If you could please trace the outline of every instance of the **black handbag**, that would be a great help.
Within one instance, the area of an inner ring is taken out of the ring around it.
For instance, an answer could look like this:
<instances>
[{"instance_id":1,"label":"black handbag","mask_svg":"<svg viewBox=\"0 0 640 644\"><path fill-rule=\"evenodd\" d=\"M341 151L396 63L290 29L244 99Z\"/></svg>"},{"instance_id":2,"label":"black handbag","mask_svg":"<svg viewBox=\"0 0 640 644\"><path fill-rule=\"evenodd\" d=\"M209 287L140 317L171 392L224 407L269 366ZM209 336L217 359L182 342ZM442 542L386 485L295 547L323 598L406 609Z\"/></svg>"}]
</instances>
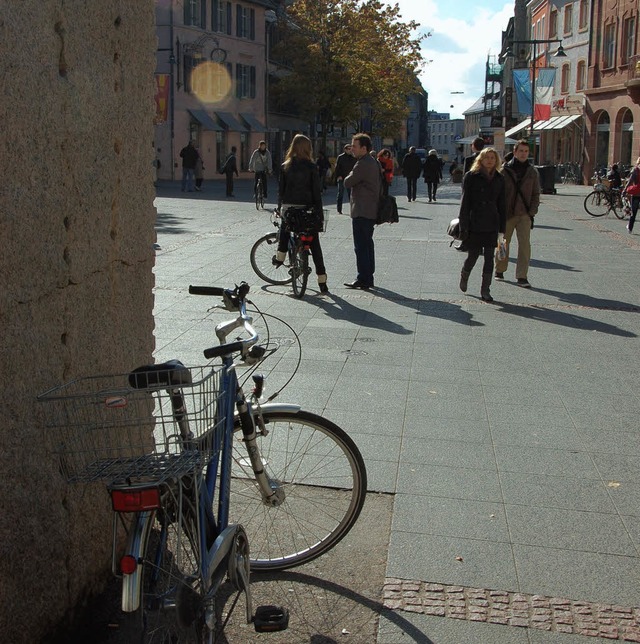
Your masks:
<instances>
[{"instance_id":1,"label":"black handbag","mask_svg":"<svg viewBox=\"0 0 640 644\"><path fill-rule=\"evenodd\" d=\"M395 197L387 195L380 196L377 214L376 225L379 225L385 223L399 223L399 217L397 205Z\"/></svg>"},{"instance_id":2,"label":"black handbag","mask_svg":"<svg viewBox=\"0 0 640 644\"><path fill-rule=\"evenodd\" d=\"M456 241L461 239L461 234L460 223L459 218L452 219L447 228L447 234L453 238L451 242L450 241L450 246Z\"/></svg>"}]
</instances>

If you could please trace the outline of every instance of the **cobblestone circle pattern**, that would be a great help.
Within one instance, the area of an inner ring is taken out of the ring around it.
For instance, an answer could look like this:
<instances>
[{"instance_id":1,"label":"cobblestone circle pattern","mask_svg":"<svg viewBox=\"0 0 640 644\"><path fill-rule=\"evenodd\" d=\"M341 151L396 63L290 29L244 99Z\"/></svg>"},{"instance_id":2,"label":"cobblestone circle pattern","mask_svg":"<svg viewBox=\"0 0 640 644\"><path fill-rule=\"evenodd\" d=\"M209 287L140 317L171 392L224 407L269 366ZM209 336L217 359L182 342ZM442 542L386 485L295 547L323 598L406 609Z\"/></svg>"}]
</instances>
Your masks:
<instances>
[{"instance_id":1,"label":"cobblestone circle pattern","mask_svg":"<svg viewBox=\"0 0 640 644\"><path fill-rule=\"evenodd\" d=\"M442 584L402 579L386 578L384 586L384 606L389 609L464 620L525 628L533 628L545 631L569 634L576 634L626 642L640 642L640 608L571 600L571 599Z\"/></svg>"}]
</instances>

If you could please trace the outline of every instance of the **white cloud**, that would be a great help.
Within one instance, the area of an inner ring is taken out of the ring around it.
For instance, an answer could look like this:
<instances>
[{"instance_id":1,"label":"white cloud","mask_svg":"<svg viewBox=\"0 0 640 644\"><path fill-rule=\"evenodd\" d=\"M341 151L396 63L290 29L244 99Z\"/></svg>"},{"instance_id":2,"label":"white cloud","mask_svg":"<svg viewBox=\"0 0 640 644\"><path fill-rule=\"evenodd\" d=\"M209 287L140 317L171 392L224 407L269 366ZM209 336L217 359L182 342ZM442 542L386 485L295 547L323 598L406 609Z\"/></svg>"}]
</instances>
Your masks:
<instances>
[{"instance_id":1,"label":"white cloud","mask_svg":"<svg viewBox=\"0 0 640 644\"><path fill-rule=\"evenodd\" d=\"M485 82L485 67L488 55L498 56L501 46L502 31L506 29L509 20L513 15L514 3L503 0L479 0L475 2L460 0L453 2L449 0L397 0L403 21L413 20L420 23L422 32L431 32L432 36L423 42L423 57L429 62L420 74L420 78L429 95L429 109L441 112L450 112L453 118L462 118L462 112L469 108L484 92ZM450 92L464 92L461 96Z\"/></svg>"}]
</instances>

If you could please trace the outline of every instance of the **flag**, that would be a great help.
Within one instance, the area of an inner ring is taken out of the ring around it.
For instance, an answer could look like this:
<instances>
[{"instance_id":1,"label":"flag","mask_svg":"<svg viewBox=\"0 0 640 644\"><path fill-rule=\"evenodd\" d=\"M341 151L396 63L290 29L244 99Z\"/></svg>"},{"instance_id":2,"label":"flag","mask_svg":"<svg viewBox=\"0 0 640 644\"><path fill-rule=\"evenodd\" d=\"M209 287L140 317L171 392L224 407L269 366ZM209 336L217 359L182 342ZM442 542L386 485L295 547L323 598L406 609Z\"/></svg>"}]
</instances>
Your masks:
<instances>
[{"instance_id":1,"label":"flag","mask_svg":"<svg viewBox=\"0 0 640 644\"><path fill-rule=\"evenodd\" d=\"M551 107L555 78L556 68L542 68L538 70L536 82L534 117L536 121L541 120L541 121L548 120L551 115Z\"/></svg>"},{"instance_id":2,"label":"flag","mask_svg":"<svg viewBox=\"0 0 640 644\"><path fill-rule=\"evenodd\" d=\"M518 113L528 115L531 113L531 86L530 73L529 69L515 69L513 72L513 85L516 99Z\"/></svg>"}]
</instances>

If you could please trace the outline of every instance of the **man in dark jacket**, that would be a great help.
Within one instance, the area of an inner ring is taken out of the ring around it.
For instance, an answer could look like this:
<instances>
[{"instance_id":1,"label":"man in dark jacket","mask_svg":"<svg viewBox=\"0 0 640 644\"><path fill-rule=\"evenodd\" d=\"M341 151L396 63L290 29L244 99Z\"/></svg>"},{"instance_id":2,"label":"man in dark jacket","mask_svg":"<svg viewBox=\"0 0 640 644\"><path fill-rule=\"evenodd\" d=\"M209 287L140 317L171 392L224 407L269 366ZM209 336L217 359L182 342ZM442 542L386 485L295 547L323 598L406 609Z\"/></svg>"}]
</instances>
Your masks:
<instances>
[{"instance_id":1,"label":"man in dark jacket","mask_svg":"<svg viewBox=\"0 0 640 644\"><path fill-rule=\"evenodd\" d=\"M417 182L422 170L422 162L419 156L417 155L415 146L411 146L408 152L404 157L401 166L402 173L407 181L407 195L409 203L416 200L417 188Z\"/></svg>"},{"instance_id":2,"label":"man in dark jacket","mask_svg":"<svg viewBox=\"0 0 640 644\"><path fill-rule=\"evenodd\" d=\"M472 150L472 154L464 158L464 162L463 173L468 172L473 164L478 154L484 147L484 140L480 137L476 137L473 141L471 145Z\"/></svg>"},{"instance_id":3,"label":"man in dark jacket","mask_svg":"<svg viewBox=\"0 0 640 644\"><path fill-rule=\"evenodd\" d=\"M226 176L226 197L234 197L233 191L234 185L233 175L239 176L236 156L237 148L232 146L230 155L227 158L221 170Z\"/></svg>"},{"instance_id":4,"label":"man in dark jacket","mask_svg":"<svg viewBox=\"0 0 640 644\"><path fill-rule=\"evenodd\" d=\"M375 260L375 251L373 237L380 197L382 176L380 166L377 160L370 155L372 148L371 138L366 134L359 133L354 135L352 139L352 152L356 160L353 170L345 179L344 183L345 187L351 189L351 208L352 228L356 258L357 276L355 281L344 284L349 288L369 290L374 284Z\"/></svg>"},{"instance_id":5,"label":"man in dark jacket","mask_svg":"<svg viewBox=\"0 0 640 644\"><path fill-rule=\"evenodd\" d=\"M346 144L343 149L344 151L337 157L334 175L337 185L337 212L342 214L342 210L344 193L344 179L351 171L356 162L356 161L351 152L351 144ZM351 191L347 189L348 200L350 198Z\"/></svg>"},{"instance_id":6,"label":"man in dark jacket","mask_svg":"<svg viewBox=\"0 0 640 644\"><path fill-rule=\"evenodd\" d=\"M496 279L503 279L509 260L509 245L515 229L518 242L518 252L516 266L516 273L517 285L526 288L531 288L528 278L528 270L531 256L530 233L533 226L533 220L538 211L540 196L540 184L537 169L528 161L529 147L527 140L519 140L514 149L514 157L503 166L502 172L505 177L505 194L507 217L505 235L507 253L505 258L496 262Z\"/></svg>"},{"instance_id":7,"label":"man in dark jacket","mask_svg":"<svg viewBox=\"0 0 640 644\"><path fill-rule=\"evenodd\" d=\"M194 174L197 160L199 159L199 154L192 140L190 140L187 145L180 152L180 156L182 159L182 175L181 190L184 192L186 188L189 192L193 191Z\"/></svg>"}]
</instances>

